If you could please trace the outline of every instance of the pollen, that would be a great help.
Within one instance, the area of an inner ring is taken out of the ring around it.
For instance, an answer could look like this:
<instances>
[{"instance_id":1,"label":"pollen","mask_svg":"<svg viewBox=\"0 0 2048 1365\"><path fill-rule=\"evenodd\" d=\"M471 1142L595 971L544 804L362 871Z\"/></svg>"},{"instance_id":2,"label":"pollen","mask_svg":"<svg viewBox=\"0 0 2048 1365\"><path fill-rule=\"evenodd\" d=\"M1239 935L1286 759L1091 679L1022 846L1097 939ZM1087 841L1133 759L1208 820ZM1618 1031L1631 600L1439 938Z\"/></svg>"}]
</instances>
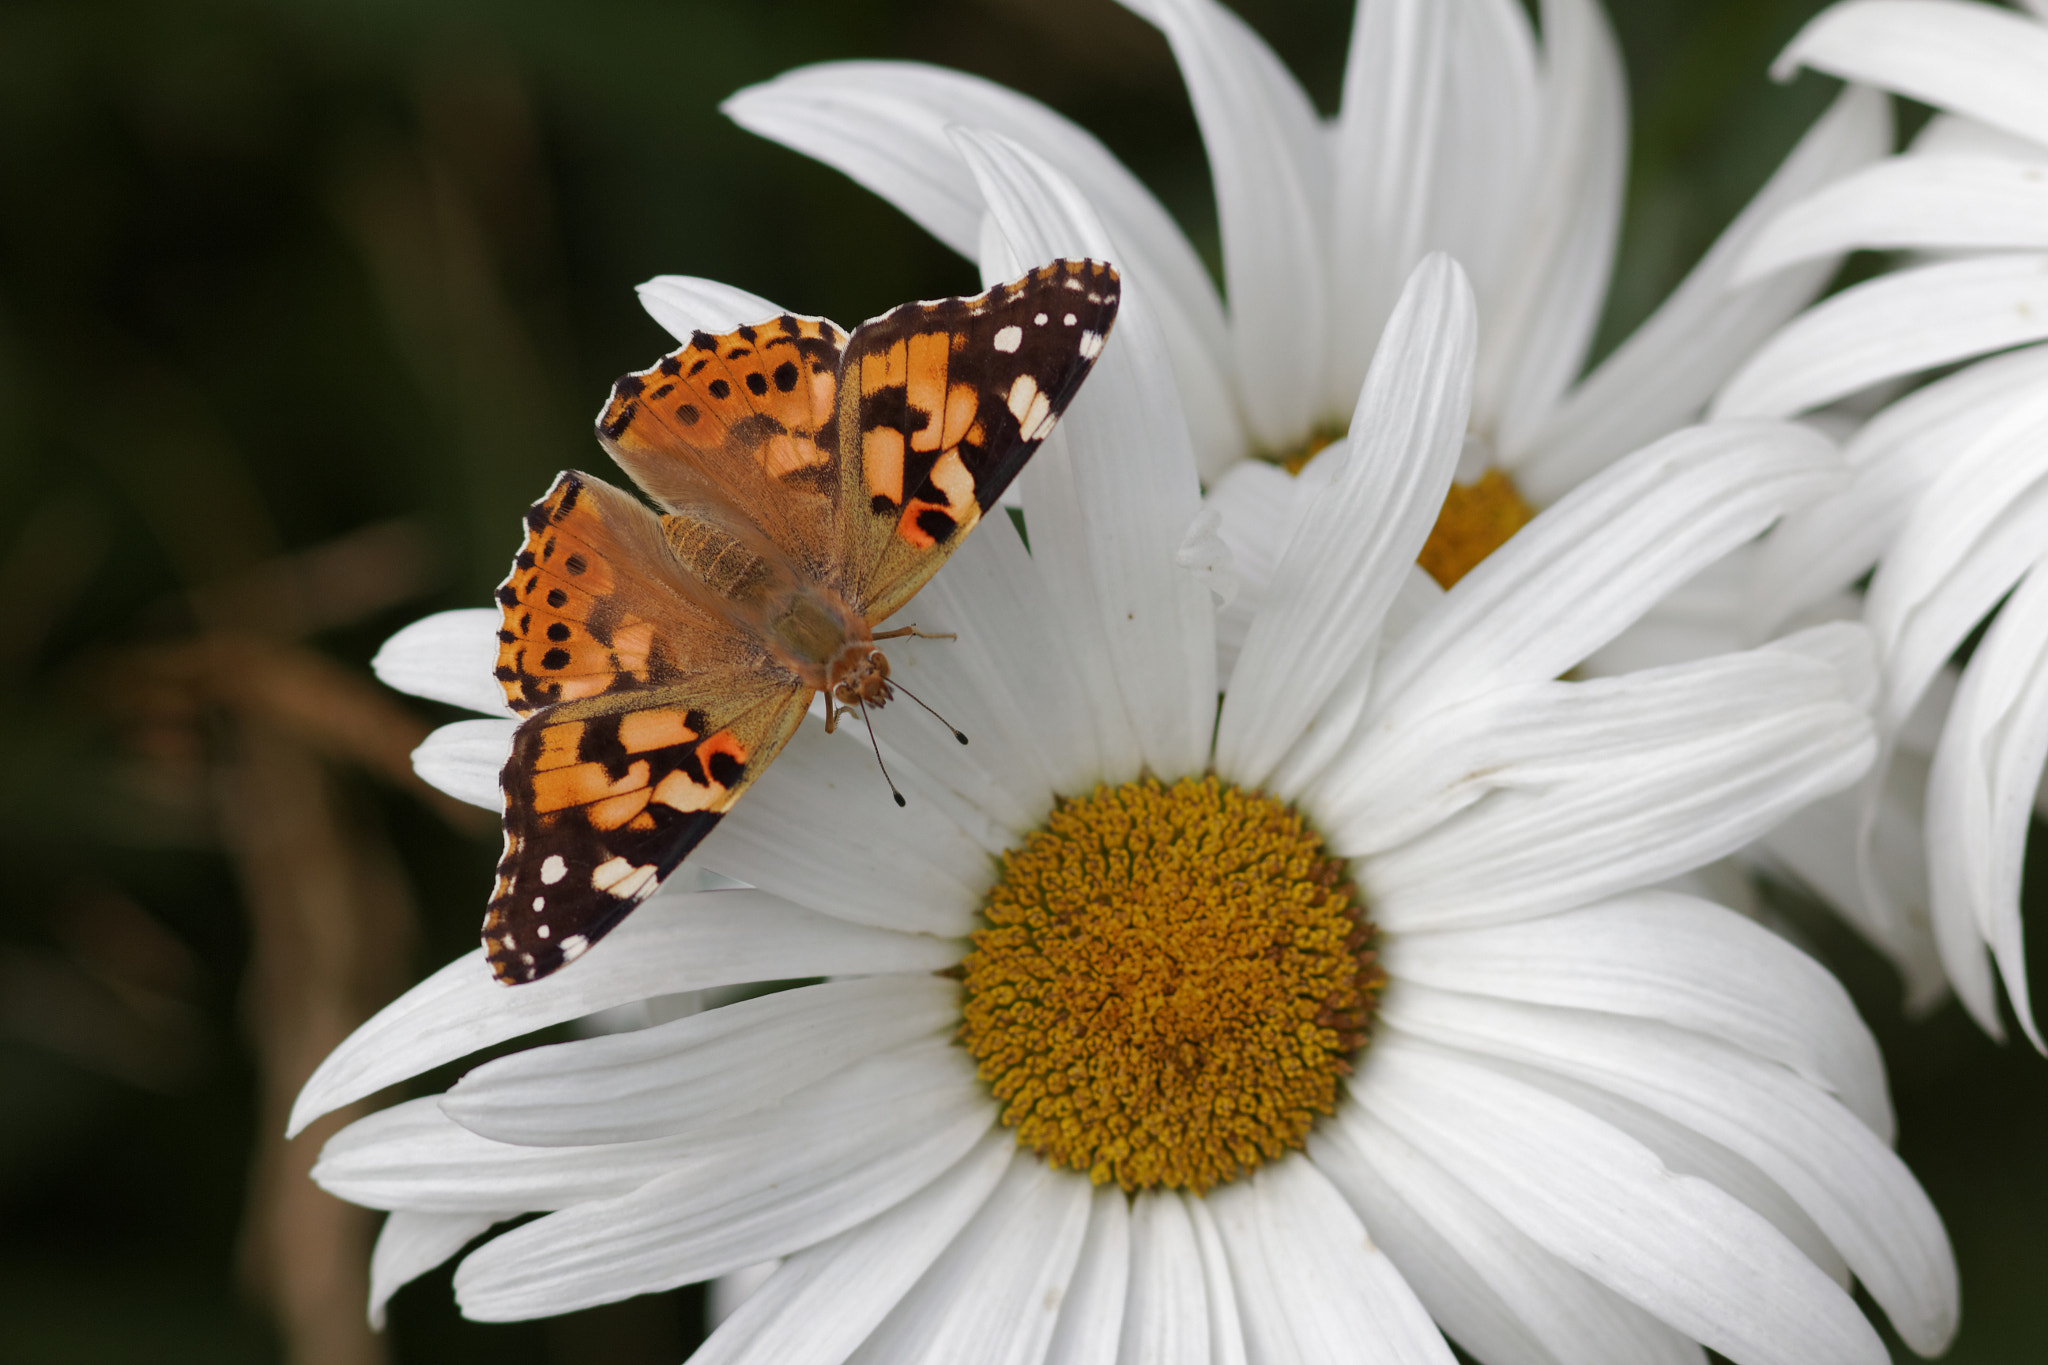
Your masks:
<instances>
[{"instance_id":1,"label":"pollen","mask_svg":"<svg viewBox=\"0 0 2048 1365\"><path fill-rule=\"evenodd\" d=\"M1488 468L1471 484L1452 483L1417 562L1442 588L1449 589L1532 519L1535 511L1523 499L1509 477L1498 468Z\"/></svg>"},{"instance_id":2,"label":"pollen","mask_svg":"<svg viewBox=\"0 0 2048 1365\"><path fill-rule=\"evenodd\" d=\"M961 1037L1021 1144L1051 1163L1133 1191L1164 1187L1202 1193L1302 1146L1317 1117L1333 1113L1353 1056L1365 1043L1383 977L1373 951L1375 934L1344 871L1303 817L1286 804L1210 777L1165 784L1147 778L1058 805L1043 828L1008 853L963 969L965 1000Z\"/></svg>"}]
</instances>

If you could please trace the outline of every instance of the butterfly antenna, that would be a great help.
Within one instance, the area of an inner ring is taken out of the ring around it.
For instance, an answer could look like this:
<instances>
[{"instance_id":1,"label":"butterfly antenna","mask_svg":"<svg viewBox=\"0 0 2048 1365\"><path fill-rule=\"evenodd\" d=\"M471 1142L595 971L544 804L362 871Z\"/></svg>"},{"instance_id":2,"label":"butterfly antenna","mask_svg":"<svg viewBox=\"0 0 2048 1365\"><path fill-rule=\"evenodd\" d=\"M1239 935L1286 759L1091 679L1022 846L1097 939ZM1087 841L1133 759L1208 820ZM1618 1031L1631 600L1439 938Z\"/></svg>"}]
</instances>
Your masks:
<instances>
[{"instance_id":1,"label":"butterfly antenna","mask_svg":"<svg viewBox=\"0 0 2048 1365\"><path fill-rule=\"evenodd\" d=\"M868 730L873 748L878 764L899 808L907 806L906 798L896 787L889 775L879 750L879 745L873 730L871 719L863 703L857 701L861 716Z\"/></svg>"},{"instance_id":2,"label":"butterfly antenna","mask_svg":"<svg viewBox=\"0 0 2048 1365\"><path fill-rule=\"evenodd\" d=\"M969 743L968 737L899 681L892 680L891 685L893 689L908 697L948 728L959 743L965 745Z\"/></svg>"}]
</instances>

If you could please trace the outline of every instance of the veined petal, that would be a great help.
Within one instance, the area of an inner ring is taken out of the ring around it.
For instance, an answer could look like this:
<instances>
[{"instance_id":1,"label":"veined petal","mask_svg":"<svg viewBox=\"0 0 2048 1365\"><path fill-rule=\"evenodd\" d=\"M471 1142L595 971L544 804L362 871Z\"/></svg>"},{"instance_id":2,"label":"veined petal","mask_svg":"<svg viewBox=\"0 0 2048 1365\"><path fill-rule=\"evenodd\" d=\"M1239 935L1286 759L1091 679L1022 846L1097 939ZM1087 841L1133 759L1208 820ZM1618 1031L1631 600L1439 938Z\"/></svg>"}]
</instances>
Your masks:
<instances>
[{"instance_id":1,"label":"veined petal","mask_svg":"<svg viewBox=\"0 0 2048 1365\"><path fill-rule=\"evenodd\" d=\"M1203 1270L1209 1318L1210 1359L1213 1365L1248 1365L1249 1357L1235 1281L1214 1215L1205 1199L1193 1198L1186 1202Z\"/></svg>"},{"instance_id":2,"label":"veined petal","mask_svg":"<svg viewBox=\"0 0 2048 1365\"><path fill-rule=\"evenodd\" d=\"M1079 550L1089 571L1089 595L1143 759L1157 773L1183 773L1204 767L1216 716L1214 616L1208 593L1173 562L1185 530L1200 508L1200 491L1158 331L1144 292L1126 282L1115 328L1092 377L1065 416L1058 450L1042 450L1026 471L1027 520L1036 556L1057 559ZM1038 156L998 137L959 129L955 134L1013 251L1027 260L1078 254L1113 259L1116 247L1074 185ZM1081 522L1072 529L1040 517L1035 473L1050 453L1053 478L1063 471L1071 479ZM1065 540L1078 530L1080 546Z\"/></svg>"},{"instance_id":3,"label":"veined petal","mask_svg":"<svg viewBox=\"0 0 2048 1365\"><path fill-rule=\"evenodd\" d=\"M692 1365L841 1365L912 1288L981 1207L1019 1155L1013 1136L1003 1129L987 1133L975 1147L929 1186L858 1226L790 1256L768 1281L733 1312L691 1359Z\"/></svg>"},{"instance_id":4,"label":"veined petal","mask_svg":"<svg viewBox=\"0 0 2048 1365\"><path fill-rule=\"evenodd\" d=\"M948 1031L959 1022L959 986L938 976L893 974L838 980L746 1000L645 1029L531 1049L486 1064L467 1074L442 1099L443 1110L469 1130L501 1142L548 1146L633 1141L688 1132L764 1107L828 1077L867 1056Z\"/></svg>"},{"instance_id":5,"label":"veined petal","mask_svg":"<svg viewBox=\"0 0 2048 1365\"><path fill-rule=\"evenodd\" d=\"M687 343L697 331L721 333L774 318L788 310L757 295L719 281L690 276L664 275L649 280L635 287L643 309L680 343Z\"/></svg>"},{"instance_id":6,"label":"veined petal","mask_svg":"<svg viewBox=\"0 0 2048 1365\"><path fill-rule=\"evenodd\" d=\"M1329 732L1327 711L1363 696L1370 687L1373 642L1385 614L1436 519L1463 445L1478 331L1470 290L1456 264L1439 254L1419 265L1389 323L1352 420L1353 437L1333 480L1293 524L1293 534L1239 659L1216 738L1217 770L1245 786L1265 786L1281 761L1320 719L1325 729L1306 741L1326 752L1343 737Z\"/></svg>"},{"instance_id":7,"label":"veined petal","mask_svg":"<svg viewBox=\"0 0 2048 1365\"><path fill-rule=\"evenodd\" d=\"M2040 24L1991 6L1947 0L1853 0L1830 6L1810 21L1772 65L1773 74L1782 80L1802 65L1847 79L1888 89L1936 106L1953 110L2048 145L2048 85L2040 74L2048 68L2048 33Z\"/></svg>"},{"instance_id":8,"label":"veined petal","mask_svg":"<svg viewBox=\"0 0 2048 1365\"><path fill-rule=\"evenodd\" d=\"M1269 47L1240 18L1212 0L1121 0L1162 30L1174 50L1201 130L1215 186L1238 396L1251 435L1270 449L1287 449L1307 436L1320 413L1328 309L1325 228L1330 204L1323 126L1307 96Z\"/></svg>"},{"instance_id":9,"label":"veined petal","mask_svg":"<svg viewBox=\"0 0 2048 1365\"><path fill-rule=\"evenodd\" d=\"M1981 963L1982 945L1989 944L2022 1027L2037 1048L2048 1053L2032 1009L2026 973L2020 892L2035 795L2048 754L2048 577L2037 564L2004 605L1966 668L1936 754L1927 792L1926 837L1933 907L1945 958L1968 953ZM1996 1037L1997 1010L1985 991L1963 996L1973 1013ZM1957 962L1950 975L1968 981L1972 970Z\"/></svg>"},{"instance_id":10,"label":"veined petal","mask_svg":"<svg viewBox=\"0 0 2048 1365\"><path fill-rule=\"evenodd\" d=\"M1889 274L1836 294L1795 319L1752 356L1719 393L1709 410L1714 418L1794 416L1880 382L1984 353L2048 338L2048 254L2001 254L1926 265Z\"/></svg>"},{"instance_id":11,"label":"veined petal","mask_svg":"<svg viewBox=\"0 0 2048 1365\"><path fill-rule=\"evenodd\" d=\"M1239 1180L1219 1189L1207 1199L1228 1251L1250 1358L1255 1361L1375 1365L1452 1365L1453 1357L1438 1329L1392 1262L1376 1247L1350 1207L1311 1162L1295 1157L1261 1167L1249 1181Z\"/></svg>"},{"instance_id":12,"label":"veined petal","mask_svg":"<svg viewBox=\"0 0 2048 1365\"><path fill-rule=\"evenodd\" d=\"M1376 1119L1367 1107L1348 1103L1335 1123L1320 1126L1309 1138L1310 1156L1369 1222L1374 1239L1385 1246L1419 1296L1450 1334L1484 1359L1586 1365L1704 1365L1701 1348L1527 1238L1494 1209Z\"/></svg>"},{"instance_id":13,"label":"veined petal","mask_svg":"<svg viewBox=\"0 0 2048 1365\"><path fill-rule=\"evenodd\" d=\"M460 720L437 728L413 751L411 758L415 772L423 780L448 795L497 814L504 809L499 776L510 755L517 720Z\"/></svg>"},{"instance_id":14,"label":"veined petal","mask_svg":"<svg viewBox=\"0 0 2048 1365\"><path fill-rule=\"evenodd\" d=\"M1882 1365L1888 1358L1882 1343L1849 1296L1766 1220L1712 1183L1672 1173L1642 1144L1580 1109L1451 1052L1390 1031L1376 1039L1353 1086L1367 1110L1406 1142L1423 1151L1532 1240L1687 1335L1745 1365L1815 1365L1822 1361Z\"/></svg>"},{"instance_id":15,"label":"veined petal","mask_svg":"<svg viewBox=\"0 0 2048 1365\"><path fill-rule=\"evenodd\" d=\"M1542 87L1536 39L1528 10L1520 0L1467 0L1451 7L1445 95L1431 185L1430 217L1425 245L1451 255L1469 275L1484 319L1491 316L1517 265L1541 126Z\"/></svg>"},{"instance_id":16,"label":"veined petal","mask_svg":"<svg viewBox=\"0 0 2048 1365\"><path fill-rule=\"evenodd\" d=\"M1619 633L1662 597L1724 554L1758 535L1786 510L1839 487L1845 479L1833 446L1816 432L1785 424L1721 423L1680 431L1604 470L1537 517L1445 594L1439 609L1415 626L1382 660L1372 702L1373 722L1389 728L1492 687L1556 678Z\"/></svg>"},{"instance_id":17,"label":"veined petal","mask_svg":"<svg viewBox=\"0 0 2048 1365\"><path fill-rule=\"evenodd\" d=\"M849 1359L849 1365L1038 1365L1044 1358L1090 1222L1091 1187L1086 1180L1020 1153L990 1196L936 1262Z\"/></svg>"},{"instance_id":18,"label":"veined petal","mask_svg":"<svg viewBox=\"0 0 2048 1365\"><path fill-rule=\"evenodd\" d=\"M2048 250L2048 170L2002 159L1918 156L1889 157L1820 190L1786 210L1760 234L1743 262L1739 278L1743 283L1786 265L1856 249L2003 249Z\"/></svg>"},{"instance_id":19,"label":"veined petal","mask_svg":"<svg viewBox=\"0 0 2048 1365\"><path fill-rule=\"evenodd\" d=\"M1212 1359L1209 1326L1210 1315L1201 1256L1185 1199L1175 1191L1144 1191L1132 1198L1130 1221L1130 1296L1123 1315L1119 1361L1157 1362L1161 1365L1207 1365Z\"/></svg>"},{"instance_id":20,"label":"veined petal","mask_svg":"<svg viewBox=\"0 0 2048 1365\"><path fill-rule=\"evenodd\" d=\"M1876 1042L1833 975L1782 938L1722 906L1661 890L1647 890L1524 923L1473 930L1387 936L1381 959L1391 978L1442 989L1671 1024L1742 1046L1834 1094L1883 1140L1891 1140L1895 1124Z\"/></svg>"},{"instance_id":21,"label":"veined petal","mask_svg":"<svg viewBox=\"0 0 2048 1365\"><path fill-rule=\"evenodd\" d=\"M1761 342L1814 297L1833 275L1844 247L1764 280L1760 270L1738 279L1738 270L1752 247L1787 204L1882 154L1890 146L1891 126L1887 101L1874 91L1852 86L1817 120L1769 180L1656 312L1559 403L1525 447L1502 451L1503 463L1513 468L1517 487L1540 507L1626 452L1696 418L1716 389Z\"/></svg>"},{"instance_id":22,"label":"veined petal","mask_svg":"<svg viewBox=\"0 0 2048 1365\"><path fill-rule=\"evenodd\" d=\"M1440 991L1405 983L1383 1003L1386 1025L1442 1045L1547 1069L1615 1093L1731 1149L1784 1189L1818 1225L1918 1354L1937 1355L1954 1335L1958 1310L1957 1271L1937 1214L1901 1160L1845 1108L1789 1073L1715 1039L1668 1026Z\"/></svg>"},{"instance_id":23,"label":"veined petal","mask_svg":"<svg viewBox=\"0 0 2048 1365\"><path fill-rule=\"evenodd\" d=\"M1524 247L1491 316L1482 318L1484 331L1474 406L1477 423L1504 453L1523 449L1582 366L1607 288L1620 219L1627 150L1627 93L1619 53L1604 14L1593 0L1545 0L1541 7L1543 54L1541 134L1521 231Z\"/></svg>"},{"instance_id":24,"label":"veined petal","mask_svg":"<svg viewBox=\"0 0 2048 1365\"><path fill-rule=\"evenodd\" d=\"M759 1115L744 1116L723 1141L708 1144L665 1174L619 1197L583 1202L502 1235L467 1257L455 1273L456 1296L466 1316L485 1322L548 1316L723 1274L814 1244L880 1214L920 1190L971 1150L992 1125L994 1114L963 1051L941 1041L878 1056ZM515 1149L554 1153L573 1149Z\"/></svg>"},{"instance_id":25,"label":"veined petal","mask_svg":"<svg viewBox=\"0 0 2048 1365\"><path fill-rule=\"evenodd\" d=\"M508 712L503 689L493 676L499 649L498 631L503 624L502 612L492 608L445 610L409 624L388 639L370 662L379 680L397 690L499 718Z\"/></svg>"},{"instance_id":26,"label":"veined petal","mask_svg":"<svg viewBox=\"0 0 2048 1365\"><path fill-rule=\"evenodd\" d=\"M722 107L740 125L834 166L891 202L958 252L976 260L983 205L980 189L946 130L955 125L980 128L1007 137L1062 168L1102 216L1119 245L1117 263L1128 279L1142 279L1159 315L1203 471L1213 475L1243 453L1244 431L1231 390L1228 330L1221 301L1196 252L1159 202L1094 136L1042 104L979 77L919 63L854 61L799 68L732 95Z\"/></svg>"},{"instance_id":27,"label":"veined petal","mask_svg":"<svg viewBox=\"0 0 2048 1365\"><path fill-rule=\"evenodd\" d=\"M1114 1184L1096 1187L1091 1198L1087 1234L1067 1292L1059 1307L1059 1320L1045 1355L1045 1365L1116 1365L1130 1277L1130 1199Z\"/></svg>"},{"instance_id":28,"label":"veined petal","mask_svg":"<svg viewBox=\"0 0 2048 1365\"><path fill-rule=\"evenodd\" d=\"M764 891L742 889L694 893L658 892L568 971L511 989L492 978L478 947L417 985L363 1024L320 1064L297 1098L286 1133L293 1136L318 1117L399 1081L496 1043L629 1002L718 985L819 976L937 971L960 960L967 948L963 942L865 927L802 909Z\"/></svg>"},{"instance_id":29,"label":"veined petal","mask_svg":"<svg viewBox=\"0 0 2048 1365\"><path fill-rule=\"evenodd\" d=\"M497 1222L516 1215L517 1211L501 1213L433 1213L399 1208L388 1214L372 1251L368 1316L371 1327L380 1332L386 1327L386 1308L393 1295L406 1284L442 1264Z\"/></svg>"}]
</instances>

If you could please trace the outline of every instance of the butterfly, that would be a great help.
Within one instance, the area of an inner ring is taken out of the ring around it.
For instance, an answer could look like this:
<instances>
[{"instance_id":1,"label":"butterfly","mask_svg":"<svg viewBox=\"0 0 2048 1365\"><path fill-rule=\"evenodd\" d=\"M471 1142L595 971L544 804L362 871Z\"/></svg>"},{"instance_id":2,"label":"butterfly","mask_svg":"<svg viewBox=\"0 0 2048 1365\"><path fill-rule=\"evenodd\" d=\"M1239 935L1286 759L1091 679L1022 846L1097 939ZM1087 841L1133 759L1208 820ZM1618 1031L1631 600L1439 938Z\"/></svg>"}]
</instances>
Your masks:
<instances>
[{"instance_id":1,"label":"butterfly","mask_svg":"<svg viewBox=\"0 0 2048 1365\"><path fill-rule=\"evenodd\" d=\"M496 597L503 615L496 675L513 710L523 716L502 774L505 844L482 934L497 979L515 985L551 974L609 932L697 846L789 740L821 691L830 731L846 708L882 707L892 696L888 663L875 642L915 632L874 628L905 605L991 509L1069 404L1103 348L1121 298L1117 271L1099 261L1059 260L977 296L903 305L845 334L827 320L786 314L718 335L698 331L685 346L617 382L597 423L598 440L659 512L626 491L582 472L564 472L526 514L524 543Z\"/></svg>"}]
</instances>

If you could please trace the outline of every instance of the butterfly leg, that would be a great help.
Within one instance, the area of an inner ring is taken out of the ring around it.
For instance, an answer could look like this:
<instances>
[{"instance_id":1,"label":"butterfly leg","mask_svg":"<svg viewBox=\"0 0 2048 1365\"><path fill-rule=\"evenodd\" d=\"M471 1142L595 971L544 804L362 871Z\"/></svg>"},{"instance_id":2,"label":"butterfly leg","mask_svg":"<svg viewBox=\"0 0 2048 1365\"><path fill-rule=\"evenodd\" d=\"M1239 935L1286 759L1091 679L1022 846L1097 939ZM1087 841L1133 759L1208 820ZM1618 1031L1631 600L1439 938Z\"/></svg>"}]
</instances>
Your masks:
<instances>
[{"instance_id":1,"label":"butterfly leg","mask_svg":"<svg viewBox=\"0 0 2048 1365\"><path fill-rule=\"evenodd\" d=\"M877 641L908 637L941 640L957 640L957 633L927 633L919 630L914 624L885 632L873 634L871 638Z\"/></svg>"}]
</instances>

